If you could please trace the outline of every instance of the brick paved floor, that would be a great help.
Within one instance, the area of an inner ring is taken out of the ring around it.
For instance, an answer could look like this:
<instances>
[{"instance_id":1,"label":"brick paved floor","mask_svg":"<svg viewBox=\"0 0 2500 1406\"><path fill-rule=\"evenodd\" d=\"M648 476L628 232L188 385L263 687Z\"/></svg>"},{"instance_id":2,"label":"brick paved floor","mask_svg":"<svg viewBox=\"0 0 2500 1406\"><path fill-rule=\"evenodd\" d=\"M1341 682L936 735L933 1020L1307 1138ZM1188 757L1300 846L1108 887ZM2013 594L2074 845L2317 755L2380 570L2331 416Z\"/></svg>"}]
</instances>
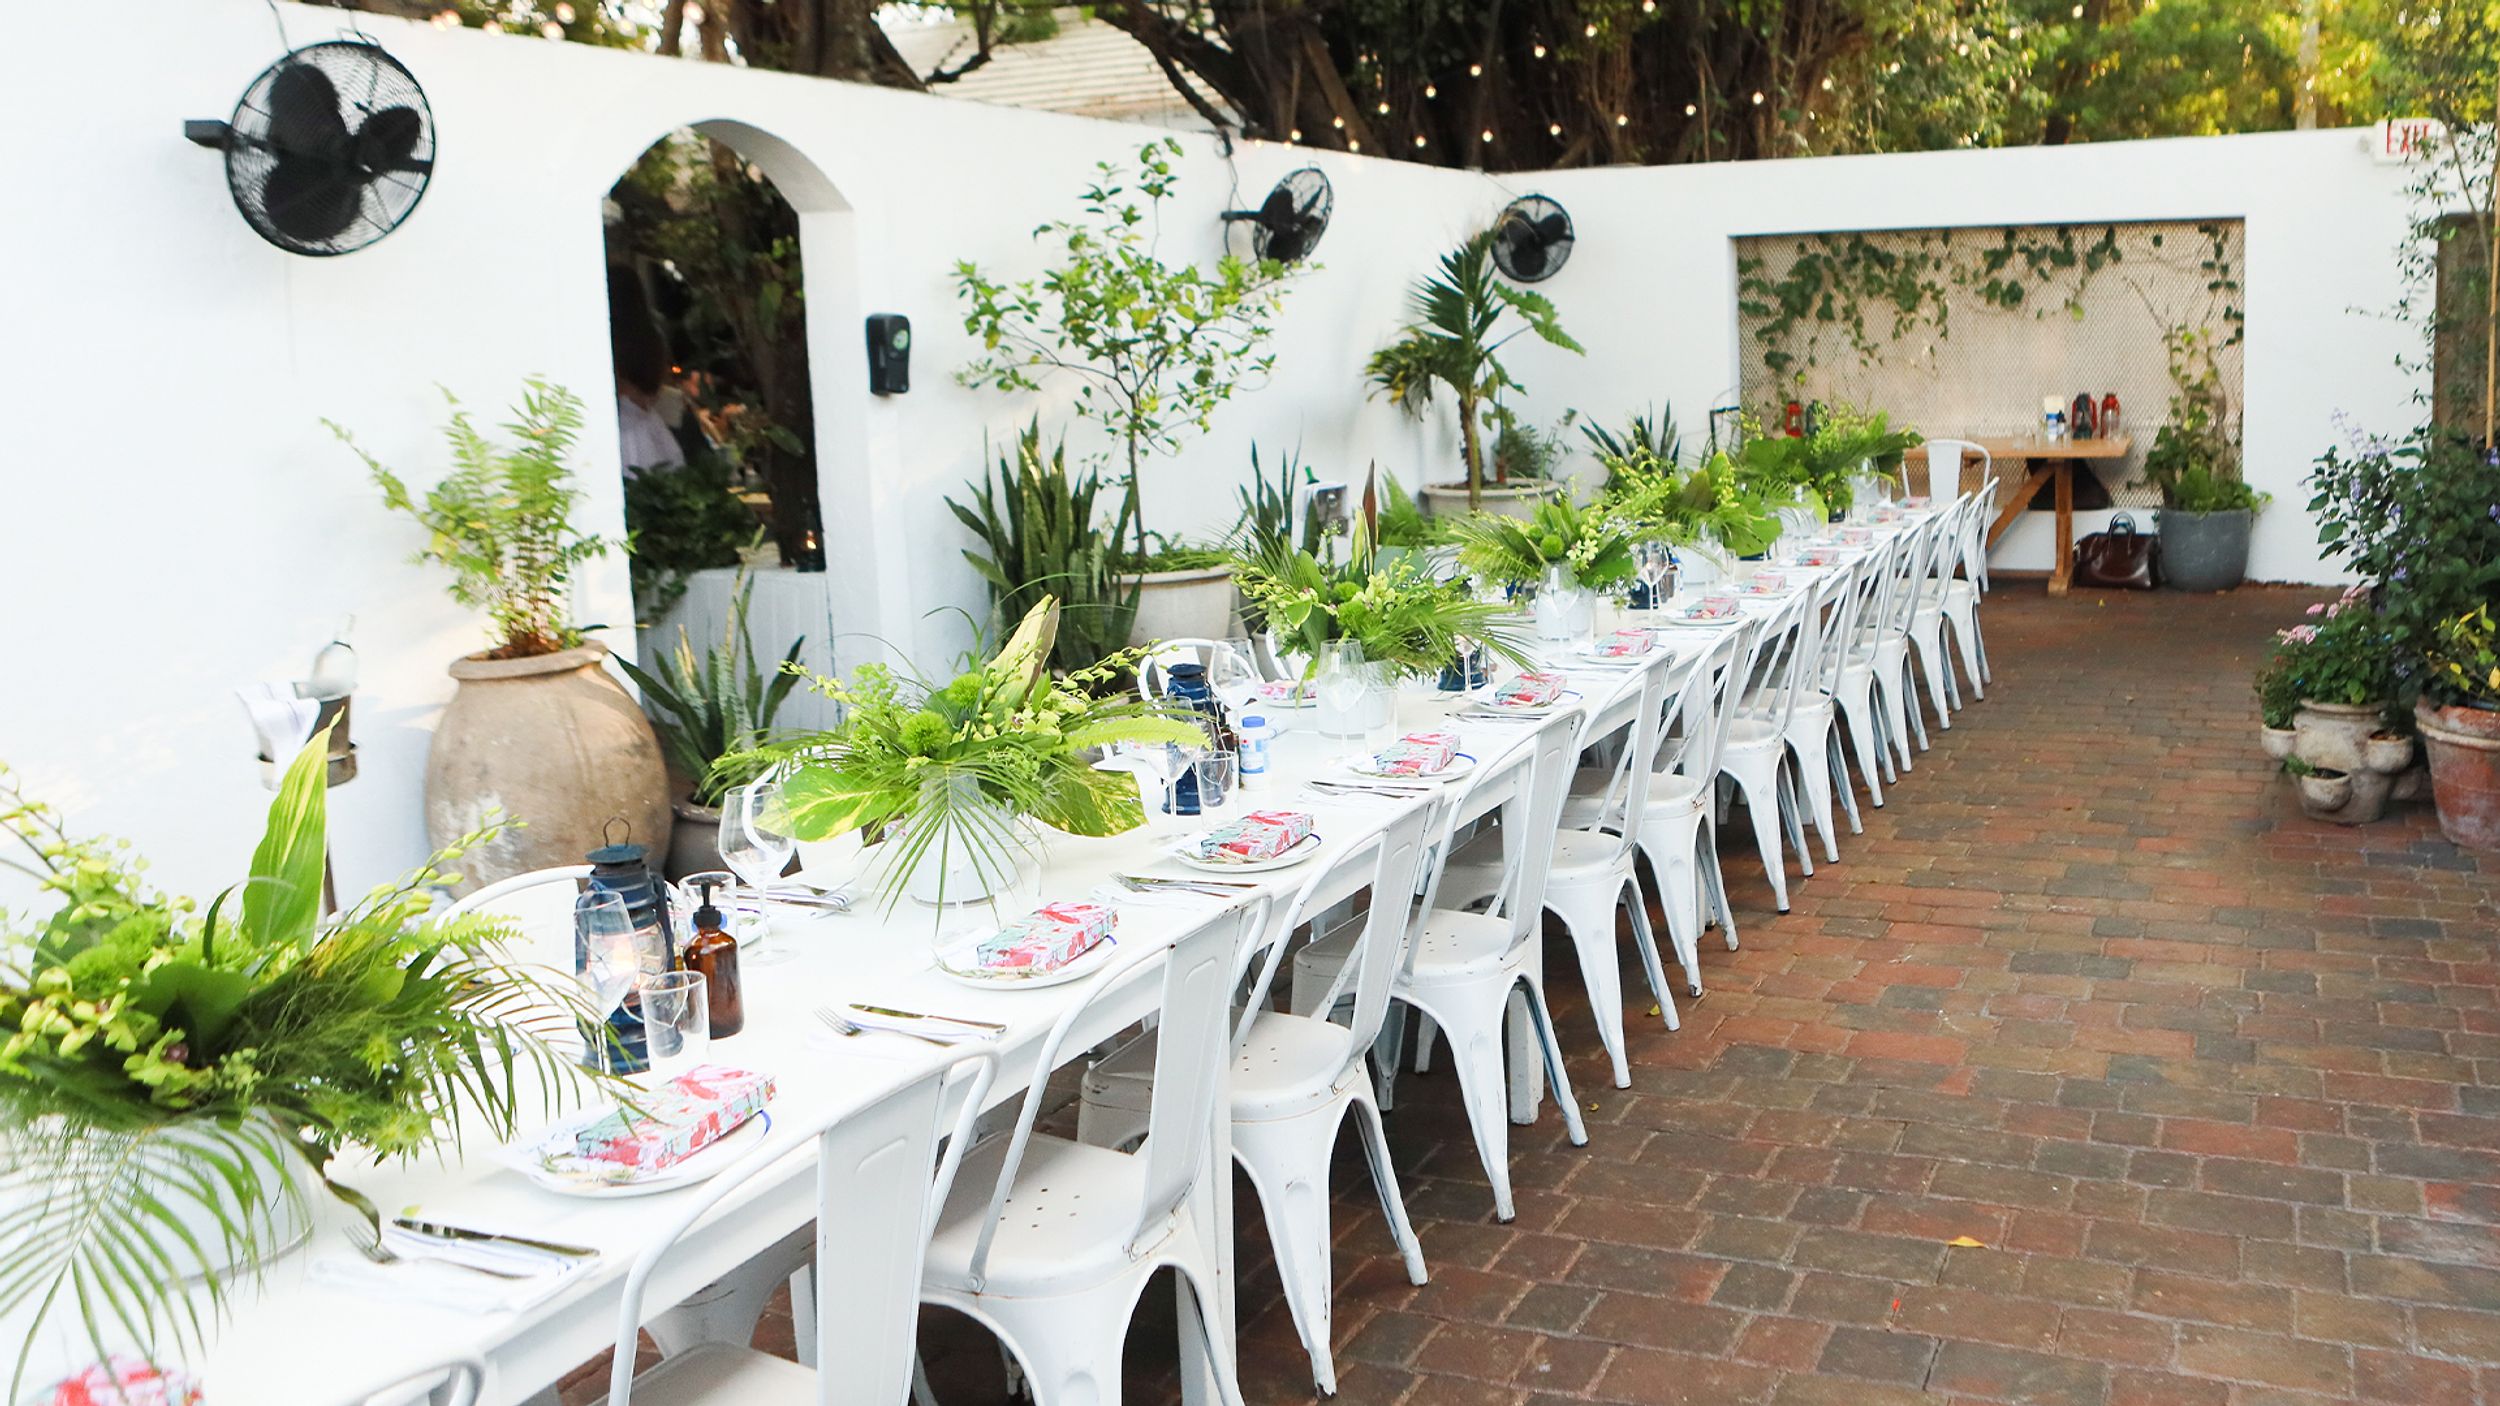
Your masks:
<instances>
[{"instance_id":1,"label":"brick paved floor","mask_svg":"<svg viewBox=\"0 0 2500 1406\"><path fill-rule=\"evenodd\" d=\"M2227 1405L2500 1401L2500 862L2448 847L2421 806L2361 832L2308 823L2257 751L2248 675L2269 634L2312 597L2284 591L2049 600L2033 585L2002 588L1985 612L1998 686L1966 712L1778 917L1749 847L1727 848L1744 948L1704 951L1710 993L1671 1035L1652 1019L1633 1033L1631 1091L1605 1080L1566 947L1548 956L1592 1144L1571 1149L1554 1117L1513 1133L1519 1218L1497 1224L1448 1078L1403 1078L1390 1135L1434 1279L1407 1285L1353 1157L1339 1160L1337 1335L1344 1402L1888 1404L1918 1401ZM1252 1402L1311 1399L1247 1187L1242 1188L1243 1374ZM932 1314L923 1336L944 1401L1003 1400L996 1355L969 1324ZM1130 1400L1173 1398L1169 1295L1151 1292L1130 1339Z\"/></svg>"}]
</instances>

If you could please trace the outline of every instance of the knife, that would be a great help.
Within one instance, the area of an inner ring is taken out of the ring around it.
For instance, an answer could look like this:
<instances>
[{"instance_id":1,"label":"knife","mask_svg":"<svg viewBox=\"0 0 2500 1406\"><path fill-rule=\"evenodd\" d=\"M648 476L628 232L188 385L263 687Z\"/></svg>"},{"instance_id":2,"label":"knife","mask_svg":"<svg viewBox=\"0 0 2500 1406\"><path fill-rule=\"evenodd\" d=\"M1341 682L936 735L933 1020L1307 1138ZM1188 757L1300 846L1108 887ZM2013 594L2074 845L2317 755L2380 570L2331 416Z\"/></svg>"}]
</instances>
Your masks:
<instances>
[{"instance_id":1,"label":"knife","mask_svg":"<svg viewBox=\"0 0 2500 1406\"><path fill-rule=\"evenodd\" d=\"M941 1015L918 1013L893 1008L854 1002L848 1008L865 1013L891 1019L934 1021L977 1029L1002 1032L1007 1028L1001 1023Z\"/></svg>"},{"instance_id":2,"label":"knife","mask_svg":"<svg viewBox=\"0 0 2500 1406\"><path fill-rule=\"evenodd\" d=\"M488 1232L397 1216L390 1223L395 1227L424 1238L474 1243L508 1245L569 1259L597 1258L599 1252L594 1249L506 1234Z\"/></svg>"}]
</instances>

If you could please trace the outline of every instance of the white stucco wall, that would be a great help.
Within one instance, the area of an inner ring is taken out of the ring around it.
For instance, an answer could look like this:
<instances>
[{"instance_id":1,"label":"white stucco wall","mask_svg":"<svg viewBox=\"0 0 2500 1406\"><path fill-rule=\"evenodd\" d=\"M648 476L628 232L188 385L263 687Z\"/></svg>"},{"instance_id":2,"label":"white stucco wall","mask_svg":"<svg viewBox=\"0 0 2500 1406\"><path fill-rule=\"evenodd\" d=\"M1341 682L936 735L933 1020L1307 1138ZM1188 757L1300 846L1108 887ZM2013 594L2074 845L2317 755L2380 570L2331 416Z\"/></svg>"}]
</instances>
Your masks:
<instances>
[{"instance_id":1,"label":"white stucco wall","mask_svg":"<svg viewBox=\"0 0 2500 1406\"><path fill-rule=\"evenodd\" d=\"M1030 228L1068 212L1094 161L1134 151L1145 130L841 84L363 17L425 86L438 124L439 168L424 202L401 231L344 259L297 259L263 244L231 209L218 158L181 140L183 118L222 117L279 46L259 0L132 0L119 14L112 78L67 60L89 40L85 16L60 6L21 16L0 56L0 106L22 137L0 151L0 381L15 392L0 458L0 633L13 674L0 690L0 753L79 823L140 839L167 886L200 892L240 873L265 805L233 686L294 675L348 615L366 674L356 707L363 776L333 797L341 885L361 889L422 857L421 777L450 659L483 643L482 623L447 600L440 572L408 564L418 530L384 512L358 464L318 423L330 416L419 484L441 472L439 382L491 421L532 372L574 388L594 407L583 457L591 527L620 530L599 211L604 191L646 144L681 124L730 122L803 210L825 510L847 658L863 657L871 634L941 667L963 639L946 606L980 606L961 532L942 504L1036 405L951 383L970 346L957 325L949 271L959 257L1020 277L1041 267ZM1541 188L1567 201L1580 227L1574 263L1546 287L1590 356L1517 352L1534 419L1574 406L1608 418L1664 396L1690 421L1735 381L1731 235L1790 230L2229 214L2248 219L2250 476L2279 495L2259 534L2258 576L2317 576L2289 490L2339 406L2383 427L2407 422L2395 329L2354 313L2389 301L2402 214L2394 174L2369 167L2351 133L2188 142L1501 178L1245 142L1233 157L1244 202L1302 163L1323 165L1338 187L1333 228L1285 307L1274 383L1242 399L1144 490L1152 524L1176 532L1225 526L1252 442L1354 480L1371 460L1415 483L1420 463L1449 464L1451 434L1364 399L1361 363L1401 320L1407 283L1513 193ZM1232 176L1211 140L1192 138L1165 252L1211 258ZM907 312L917 333L910 395L866 395L861 315ZM581 582L579 619L628 619L624 564L614 558ZM339 12L286 6L293 43L336 35ZM2024 523L2008 561L2037 560L2044 528Z\"/></svg>"}]
</instances>

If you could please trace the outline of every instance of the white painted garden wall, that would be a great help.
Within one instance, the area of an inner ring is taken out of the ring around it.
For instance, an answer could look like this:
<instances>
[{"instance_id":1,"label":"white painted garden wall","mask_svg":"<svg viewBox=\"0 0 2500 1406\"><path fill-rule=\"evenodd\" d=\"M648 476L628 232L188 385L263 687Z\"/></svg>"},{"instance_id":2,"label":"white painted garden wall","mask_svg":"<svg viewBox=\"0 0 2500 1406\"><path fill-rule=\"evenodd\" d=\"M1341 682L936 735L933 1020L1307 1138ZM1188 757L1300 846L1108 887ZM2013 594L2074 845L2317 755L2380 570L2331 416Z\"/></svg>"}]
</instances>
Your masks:
<instances>
[{"instance_id":1,"label":"white painted garden wall","mask_svg":"<svg viewBox=\"0 0 2500 1406\"><path fill-rule=\"evenodd\" d=\"M590 526L619 531L599 200L637 153L672 127L707 122L763 163L802 211L834 605L854 661L879 637L940 668L964 639L945 607L981 605L944 503L1036 406L950 382L969 349L954 320L950 267L966 256L1015 276L1039 269L1029 229L1068 212L1094 161L1134 151L1143 129L514 37L365 20L426 86L439 128L440 171L408 225L370 250L328 261L290 257L260 242L230 207L218 158L180 139L183 118L220 117L280 46L259 0L136 0L117 11L113 74L66 61L92 37L74 6L22 15L0 57L0 109L22 135L0 154L0 382L13 390L0 464L0 634L12 674L0 697L0 753L84 826L138 838L168 886L199 892L241 872L264 803L234 685L296 675L346 615L366 670L355 719L364 775L334 797L341 886L361 889L422 857L419 801L426 743L450 684L442 666L484 642L481 624L447 600L440 573L406 563L419 533L384 512L356 462L318 423L326 415L421 484L441 472L439 382L491 420L532 372L577 389L594 408L583 456ZM2368 167L2351 133L2032 151L1490 178L1249 143L1233 158L1245 203L1295 165L1320 163L1337 183L1336 223L1285 309L1276 376L1145 486L1150 523L1178 533L1228 524L1251 442L1353 478L1372 459L1414 483L1419 463L1450 464L1450 436L1363 398L1362 360L1401 320L1405 283L1515 192L1542 187L1570 203L1582 233L1573 265L1548 288L1590 356L1519 355L1534 418L1573 406L1605 418L1665 396L1690 420L1735 380L1730 236L1786 230L2208 215L2247 218L2251 475L2283 499L2339 406L2387 428L2409 419L2392 361L2399 333L2348 311L2385 305L2402 217L2394 175ZM1212 258L1231 175L1211 140L1193 137L1165 253ZM882 401L866 395L861 316L907 312L918 334L911 394ZM2281 503L2260 529L2257 575L2317 577L2299 516ZM580 619L626 621L625 568L613 559L581 581ZM338 11L282 6L293 43L336 35ZM2040 560L2041 528L2026 522L2008 560Z\"/></svg>"}]
</instances>

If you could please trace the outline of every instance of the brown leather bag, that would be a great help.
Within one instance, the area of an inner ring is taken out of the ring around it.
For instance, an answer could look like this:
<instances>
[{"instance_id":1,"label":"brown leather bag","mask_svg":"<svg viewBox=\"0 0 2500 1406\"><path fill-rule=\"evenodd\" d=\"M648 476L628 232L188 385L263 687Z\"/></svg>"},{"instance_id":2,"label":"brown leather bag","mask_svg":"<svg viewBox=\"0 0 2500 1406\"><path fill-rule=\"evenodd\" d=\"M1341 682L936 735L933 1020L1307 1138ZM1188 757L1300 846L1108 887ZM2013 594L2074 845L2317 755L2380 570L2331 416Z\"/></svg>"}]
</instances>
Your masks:
<instances>
[{"instance_id":1,"label":"brown leather bag","mask_svg":"<svg viewBox=\"0 0 2500 1406\"><path fill-rule=\"evenodd\" d=\"M2107 530L2084 535L2075 544L2072 584L2091 589L2151 590L2157 586L2159 545L2157 536L2139 533L2129 513L2115 514Z\"/></svg>"}]
</instances>

